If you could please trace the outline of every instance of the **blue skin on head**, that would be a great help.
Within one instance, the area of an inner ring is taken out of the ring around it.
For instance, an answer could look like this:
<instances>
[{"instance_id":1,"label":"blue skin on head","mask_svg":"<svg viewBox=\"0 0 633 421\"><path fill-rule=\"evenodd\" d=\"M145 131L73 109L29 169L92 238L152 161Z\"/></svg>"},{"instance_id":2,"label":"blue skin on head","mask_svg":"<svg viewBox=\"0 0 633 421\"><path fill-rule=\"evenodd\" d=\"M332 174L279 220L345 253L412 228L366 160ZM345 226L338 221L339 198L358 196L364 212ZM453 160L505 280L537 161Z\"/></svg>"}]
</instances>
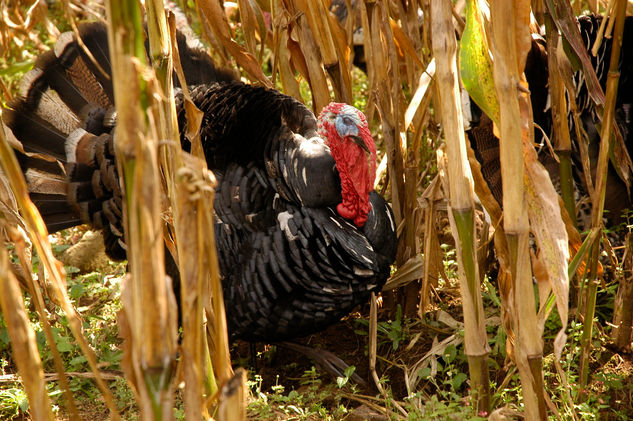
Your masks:
<instances>
[{"instance_id":1,"label":"blue skin on head","mask_svg":"<svg viewBox=\"0 0 633 421\"><path fill-rule=\"evenodd\" d=\"M343 116L339 115L335 121L335 126L337 131L339 135L343 138L350 135L357 136L358 134L358 127L348 115Z\"/></svg>"},{"instance_id":2,"label":"blue skin on head","mask_svg":"<svg viewBox=\"0 0 633 421\"><path fill-rule=\"evenodd\" d=\"M347 105L341 108L341 112L336 116L335 123L335 128L339 135L343 138L347 136L358 136L359 131L358 126L362 123L356 111L353 107Z\"/></svg>"},{"instance_id":3,"label":"blue skin on head","mask_svg":"<svg viewBox=\"0 0 633 421\"><path fill-rule=\"evenodd\" d=\"M363 123L355 108L347 105L342 108L340 113L336 115L334 123L336 131L341 138L350 140L355 143L360 147L368 154L371 154L364 140L359 135L359 126Z\"/></svg>"}]
</instances>

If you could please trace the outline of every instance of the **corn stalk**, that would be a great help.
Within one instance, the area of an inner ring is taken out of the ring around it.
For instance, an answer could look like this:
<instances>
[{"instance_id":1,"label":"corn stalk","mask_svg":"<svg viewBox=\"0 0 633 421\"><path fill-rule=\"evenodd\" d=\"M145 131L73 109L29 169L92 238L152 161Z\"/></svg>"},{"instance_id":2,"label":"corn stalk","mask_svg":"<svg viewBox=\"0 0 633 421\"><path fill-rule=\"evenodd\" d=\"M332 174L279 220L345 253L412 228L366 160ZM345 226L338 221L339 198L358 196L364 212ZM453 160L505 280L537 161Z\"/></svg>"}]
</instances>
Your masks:
<instances>
[{"instance_id":1,"label":"corn stalk","mask_svg":"<svg viewBox=\"0 0 633 421\"><path fill-rule=\"evenodd\" d=\"M241 67L245 70L252 80L256 81L268 87L273 87L270 81L263 72L255 56L248 51L233 40L231 29L223 9L221 2L215 1L205 1L195 0L197 10L203 22L207 22L209 26L213 31L213 37L205 32L205 34L210 41L219 40L216 42L212 42L230 53Z\"/></svg>"},{"instance_id":2,"label":"corn stalk","mask_svg":"<svg viewBox=\"0 0 633 421\"><path fill-rule=\"evenodd\" d=\"M155 102L159 89L152 73L147 69L140 3L112 0L107 3L108 27L114 94L118 115L115 150L124 196L124 221L127 251L130 273L125 280L122 290L123 309L120 315L122 337L126 339L123 364L127 379L133 385L143 419L170 419L173 405L173 395L177 334L177 309L170 278L165 275L161 201L162 193L158 162L158 145L160 133L160 105Z\"/></svg>"},{"instance_id":3,"label":"corn stalk","mask_svg":"<svg viewBox=\"0 0 633 421\"><path fill-rule=\"evenodd\" d=\"M624 273L620 279L620 283L615 298L614 304L613 329L611 335L612 340L615 346L620 350L624 352L631 352L633 313L633 233L628 233L626 240L625 254L623 258Z\"/></svg>"},{"instance_id":4,"label":"corn stalk","mask_svg":"<svg viewBox=\"0 0 633 421\"><path fill-rule=\"evenodd\" d=\"M213 378L205 380L205 376L208 350L204 340L203 306L208 294L203 294L204 286L210 277L204 269L204 251L197 247L199 243L195 237L184 235L188 232L207 232L197 225L195 216L196 204L188 199L186 182L190 179L176 176L178 169L182 167L182 160L172 78L174 57L178 63L178 54L175 36L175 24L172 20L168 26L161 2L152 1L147 3L148 17L148 32L151 61L163 94L158 108L160 120L157 127L159 138L166 140L160 150L161 169L166 181L168 196L172 205L174 243L176 247L175 254L180 269L180 306L183 336L181 361L186 388L184 390L185 413L187 418L196 419L202 418L203 404L206 394L211 394L218 390ZM190 116L188 127L194 127L194 134L200 124L194 124L195 116ZM182 80L181 86L187 87L186 81ZM188 105L195 108L191 102L186 99ZM199 145L193 150L202 150Z\"/></svg>"},{"instance_id":5,"label":"corn stalk","mask_svg":"<svg viewBox=\"0 0 633 421\"><path fill-rule=\"evenodd\" d=\"M22 287L28 291L40 319L41 325L53 357L53 361L59 380L59 384L68 411L72 417L79 418L78 410L69 385L68 377L65 372L61 355L55 342L51 324L48 317L42 292L40 285L32 275L32 243L27 236L24 223L18 212L17 202L4 172L0 170L0 235L4 234L6 238L2 240L11 242L14 246L14 254L19 258L19 265L15 264L7 265L0 273L6 273L8 277L15 276ZM17 362L20 358L29 356L28 352L16 352L14 358ZM15 307L23 305L22 301L12 301L8 303ZM0 129L0 138L5 139L4 129ZM20 313L15 308L6 312ZM38 371L32 370L34 374Z\"/></svg>"},{"instance_id":6,"label":"corn stalk","mask_svg":"<svg viewBox=\"0 0 633 421\"><path fill-rule=\"evenodd\" d=\"M503 191L504 226L510 259L509 263L512 279L510 303L515 336L515 360L519 370L525 403L525 413L528 420L546 419L546 411L542 378L542 340L539 334L533 296L532 273L530 261L529 236L530 231L524 185L525 167L523 152L523 139L529 139L532 126L529 122L529 101L525 92L519 92L520 83L525 84L525 79L521 77L530 43L528 28L530 3L526 1L507 2L495 0L491 4L492 43L493 63L495 86L500 105L500 154Z\"/></svg>"},{"instance_id":7,"label":"corn stalk","mask_svg":"<svg viewBox=\"0 0 633 421\"><path fill-rule=\"evenodd\" d=\"M17 280L9 266L9 258L7 250L3 247L0 251L0 307L3 313L19 375L29 400L29 409L31 417L36 420L54 420L51 404L48 396L41 359L38 350L35 335L27 314L20 288Z\"/></svg>"},{"instance_id":8,"label":"corn stalk","mask_svg":"<svg viewBox=\"0 0 633 421\"><path fill-rule=\"evenodd\" d=\"M562 79L564 77L559 70L559 56L557 53L559 36L550 14L544 14L547 38L547 51L549 75L549 84L551 101L552 119L555 125L554 129L555 137L553 143L559 160L561 195L567 212L576 227L576 212L571 157L571 140L568 122L568 110L565 98L565 85Z\"/></svg>"},{"instance_id":9,"label":"corn stalk","mask_svg":"<svg viewBox=\"0 0 633 421\"><path fill-rule=\"evenodd\" d=\"M82 321L71 302L66 289L65 274L62 264L53 256L46 228L39 213L29 197L25 181L14 153L5 135L3 127L0 131L0 162L13 192L23 220L25 230L29 235L42 263L53 293L53 301L62 308L68 319L70 329L89 365L102 396L113 420L120 420L119 414L112 394L99 372L96 356L83 334ZM21 364L31 370L36 370L29 377L28 382L36 382L25 386L33 405L38 405L37 411L46 419L48 413L42 412L40 403L45 404L46 400L39 395L33 395L41 388L37 384L39 380L37 374L38 364L31 352L31 347L36 346L34 342L25 344L18 342L15 346L25 345L19 350L13 348L17 356L16 360L24 359ZM71 412L77 412L71 396L59 356L55 356L55 365L61 379L61 385L69 405ZM33 285L29 288L40 314L43 315L43 300L39 286ZM29 341L34 340L23 328L20 321L16 319L15 326L20 337ZM48 342L54 344L48 321L43 323ZM26 260L23 255L21 262L26 275L31 276ZM55 345L51 345L54 355L58 354ZM19 302L11 300L12 306L19 306ZM6 285L7 294L15 294L9 291L10 285ZM5 307L2 312L9 311L10 307Z\"/></svg>"},{"instance_id":10,"label":"corn stalk","mask_svg":"<svg viewBox=\"0 0 633 421\"><path fill-rule=\"evenodd\" d=\"M445 133L449 190L449 216L456 243L464 319L465 341L465 352L468 358L473 402L476 408L476 413L490 413L488 358L490 350L488 345L478 269L472 179L467 159L457 66L457 48L452 21L451 1L438 1L431 4L433 31L433 52L436 62L436 76L437 90L440 101L440 112Z\"/></svg>"},{"instance_id":11,"label":"corn stalk","mask_svg":"<svg viewBox=\"0 0 633 421\"><path fill-rule=\"evenodd\" d=\"M606 97L603 115L600 146L596 174L595 192L592 198L592 230L599 230L602 226L607 176L609 161L609 152L611 148L615 117L615 104L617 95L619 76L619 63L626 12L626 1L615 0L614 13L615 24L607 83ZM587 383L589 375L589 355L591 348L591 341L593 330L593 319L595 315L596 295L599 282L597 278L599 253L599 242L597 241L592 245L589 276L587 281L586 304L583 325L583 335L581 341L582 350L580 372L580 384L583 388Z\"/></svg>"}]
</instances>

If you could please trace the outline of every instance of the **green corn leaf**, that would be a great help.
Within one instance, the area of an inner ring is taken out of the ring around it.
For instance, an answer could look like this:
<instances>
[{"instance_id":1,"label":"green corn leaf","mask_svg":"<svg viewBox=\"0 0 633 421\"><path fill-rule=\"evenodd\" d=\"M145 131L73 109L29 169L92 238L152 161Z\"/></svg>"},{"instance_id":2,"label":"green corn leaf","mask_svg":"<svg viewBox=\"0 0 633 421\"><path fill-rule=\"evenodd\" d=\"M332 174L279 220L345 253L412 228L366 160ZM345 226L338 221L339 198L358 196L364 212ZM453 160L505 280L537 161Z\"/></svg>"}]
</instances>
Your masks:
<instances>
[{"instance_id":1,"label":"green corn leaf","mask_svg":"<svg viewBox=\"0 0 633 421\"><path fill-rule=\"evenodd\" d=\"M483 21L477 0L467 0L466 15L466 25L462 36L460 48L460 70L463 84L469 94L476 104L497 124L499 123L499 104L495 92L491 59L483 25Z\"/></svg>"}]
</instances>

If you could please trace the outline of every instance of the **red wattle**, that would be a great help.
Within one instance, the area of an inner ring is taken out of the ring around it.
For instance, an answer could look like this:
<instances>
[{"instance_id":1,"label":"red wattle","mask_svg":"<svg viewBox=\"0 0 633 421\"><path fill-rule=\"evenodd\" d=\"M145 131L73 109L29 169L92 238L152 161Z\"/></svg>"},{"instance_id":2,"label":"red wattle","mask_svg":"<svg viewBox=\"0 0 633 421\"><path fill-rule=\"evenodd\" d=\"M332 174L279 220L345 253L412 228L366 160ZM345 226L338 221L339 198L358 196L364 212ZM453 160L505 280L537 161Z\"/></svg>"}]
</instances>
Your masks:
<instances>
[{"instance_id":1,"label":"red wattle","mask_svg":"<svg viewBox=\"0 0 633 421\"><path fill-rule=\"evenodd\" d=\"M347 203L341 203L337 205L337 211L340 216L346 219L353 219L357 216L357 212L355 209L351 209L345 204Z\"/></svg>"},{"instance_id":2,"label":"red wattle","mask_svg":"<svg viewBox=\"0 0 633 421\"><path fill-rule=\"evenodd\" d=\"M320 121L319 133L325 138L335 160L341 181L341 191L342 201L336 208L338 214L342 217L351 221L359 228L363 226L367 220L367 216L371 208L369 201L369 194L373 189L376 168L375 166L376 152L374 143L366 123L365 117L361 114L361 118L364 124L359 126L358 136L365 141L365 145L369 150L369 154L357 144L353 138L341 138L338 133L334 124L327 120ZM338 113L343 104L331 104L322 112Z\"/></svg>"},{"instance_id":3,"label":"red wattle","mask_svg":"<svg viewBox=\"0 0 633 421\"><path fill-rule=\"evenodd\" d=\"M368 218L367 219L367 214L360 214L355 218L354 219L354 223L358 228L363 227Z\"/></svg>"}]
</instances>

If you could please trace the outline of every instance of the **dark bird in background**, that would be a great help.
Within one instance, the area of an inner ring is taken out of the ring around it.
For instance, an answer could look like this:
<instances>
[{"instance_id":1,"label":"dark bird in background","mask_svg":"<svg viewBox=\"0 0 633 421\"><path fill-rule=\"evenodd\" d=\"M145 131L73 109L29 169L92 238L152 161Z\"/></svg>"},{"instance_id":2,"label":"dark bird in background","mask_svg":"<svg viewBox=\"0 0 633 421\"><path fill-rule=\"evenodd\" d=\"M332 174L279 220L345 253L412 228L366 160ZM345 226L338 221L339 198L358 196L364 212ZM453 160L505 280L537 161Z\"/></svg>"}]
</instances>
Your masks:
<instances>
[{"instance_id":1,"label":"dark bird in background","mask_svg":"<svg viewBox=\"0 0 633 421\"><path fill-rule=\"evenodd\" d=\"M365 56L363 37L363 27L362 27L360 2L357 0L348 1L351 8L351 12L348 8L348 3L346 0L332 0L330 4L329 9L343 26L348 26L348 18L351 19L352 43L354 55L353 56L353 64L364 72L367 72L367 64Z\"/></svg>"},{"instance_id":2,"label":"dark bird in background","mask_svg":"<svg viewBox=\"0 0 633 421\"><path fill-rule=\"evenodd\" d=\"M468 133L471 145L481 166L482 173L495 198L501 205L502 197L498 139L493 134L492 121L471 102L473 113L470 129ZM534 121L551 139L552 131L552 115L549 107L548 66L547 54L545 41L537 37L532 39L532 48L528 53L525 70L526 77L530 90ZM633 155L633 17L626 17L620 61L620 75L616 103L616 123L623 137L629 156ZM587 138L591 169L594 176L597 161L600 138L598 126L600 122L594 105L589 96L582 72L575 72L574 77L574 84L576 91L572 93L576 101L583 130L587 133ZM601 16L588 15L578 17L578 27L603 90L605 90L611 53L612 38L604 38L596 56L592 56L590 51L594 44L602 18ZM631 207L632 191L611 167L607 179L607 189L605 199L606 216L611 224L618 223L624 210ZM586 200L588 190L584 182L578 142L584 141L576 138L572 120L570 115L570 133L572 137L572 164L574 168L574 181L577 198ZM549 173L555 186L559 185L560 179L558 164L552 155L548 147L544 145L539 152L539 158ZM589 227L591 208L582 205L578 210L578 219L581 230ZM541 130L535 129L535 138L537 142L542 139Z\"/></svg>"},{"instance_id":3,"label":"dark bird in background","mask_svg":"<svg viewBox=\"0 0 633 421\"><path fill-rule=\"evenodd\" d=\"M181 59L194 103L204 112L200 135L207 163L218 179L215 207L215 233L230 336L250 341L274 342L304 336L327 328L382 288L396 253L396 229L390 206L374 190L376 149L363 113L348 105L332 103L321 112L318 120L302 103L277 91L233 81L232 72L215 68L209 56L200 50L190 49L181 35L177 38ZM114 155L116 113L111 80L96 68L70 32L59 38L53 50L43 54L23 80L21 96L4 111L5 121L25 150L17 153L32 197L50 232L86 223L103 231L107 253L114 259L126 258L122 224L122 198ZM105 25L85 24L79 30L83 42L106 73L110 75L109 52ZM181 146L189 152L182 95L178 89L176 98ZM173 263L167 262L168 274L178 279Z\"/></svg>"}]
</instances>

